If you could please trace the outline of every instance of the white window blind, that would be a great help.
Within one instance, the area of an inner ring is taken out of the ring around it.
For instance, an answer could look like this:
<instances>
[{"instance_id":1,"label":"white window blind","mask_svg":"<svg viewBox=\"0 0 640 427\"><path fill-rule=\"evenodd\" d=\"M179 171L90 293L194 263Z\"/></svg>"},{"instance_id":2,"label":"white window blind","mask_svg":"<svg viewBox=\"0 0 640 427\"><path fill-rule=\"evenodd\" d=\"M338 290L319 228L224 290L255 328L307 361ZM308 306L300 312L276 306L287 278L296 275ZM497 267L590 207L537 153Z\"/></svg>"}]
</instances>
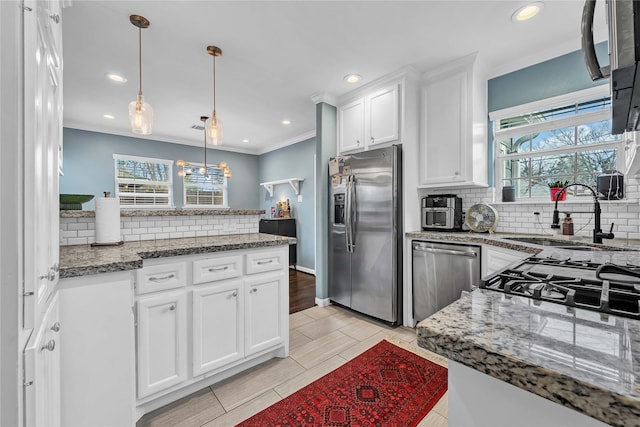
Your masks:
<instances>
[{"instance_id":1,"label":"white window blind","mask_svg":"<svg viewBox=\"0 0 640 427\"><path fill-rule=\"evenodd\" d=\"M173 207L172 184L172 176L173 160L148 158L120 155L114 154L116 195L119 199L121 208L166 208Z\"/></svg>"},{"instance_id":2,"label":"white window blind","mask_svg":"<svg viewBox=\"0 0 640 427\"><path fill-rule=\"evenodd\" d=\"M225 178L223 170L212 166L208 166L206 174L202 174L200 170L204 165L191 164L183 168L184 174L183 181L184 207L191 207L228 208L228 203L227 178Z\"/></svg>"},{"instance_id":3,"label":"white window blind","mask_svg":"<svg viewBox=\"0 0 640 427\"><path fill-rule=\"evenodd\" d=\"M494 123L494 137L496 144L496 174L498 187L515 186L517 198L523 200L534 198L549 198L549 183L556 181L578 182L594 187L596 182L596 176L605 170L618 169L623 142L620 136L611 134L611 101L605 89L597 88L543 101L492 113L490 117ZM581 187L574 187L568 190L569 196L590 196L589 191Z\"/></svg>"}]
</instances>

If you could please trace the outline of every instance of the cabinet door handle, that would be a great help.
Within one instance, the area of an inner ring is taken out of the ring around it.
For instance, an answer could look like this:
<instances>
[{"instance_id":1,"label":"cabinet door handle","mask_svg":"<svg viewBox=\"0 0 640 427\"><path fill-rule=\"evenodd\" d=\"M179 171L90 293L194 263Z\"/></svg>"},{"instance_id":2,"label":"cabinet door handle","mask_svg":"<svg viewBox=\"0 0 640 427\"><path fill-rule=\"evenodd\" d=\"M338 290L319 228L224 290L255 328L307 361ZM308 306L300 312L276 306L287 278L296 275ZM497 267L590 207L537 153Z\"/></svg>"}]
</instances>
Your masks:
<instances>
[{"instance_id":1,"label":"cabinet door handle","mask_svg":"<svg viewBox=\"0 0 640 427\"><path fill-rule=\"evenodd\" d=\"M45 279L49 281L53 281L55 279L56 275L55 270L54 272L53 268L50 268L47 274L42 275L38 277L40 281L41 280Z\"/></svg>"},{"instance_id":2,"label":"cabinet door handle","mask_svg":"<svg viewBox=\"0 0 640 427\"><path fill-rule=\"evenodd\" d=\"M257 291L257 288L252 288L250 291L250 293L257 293L258 289Z\"/></svg>"},{"instance_id":3,"label":"cabinet door handle","mask_svg":"<svg viewBox=\"0 0 640 427\"><path fill-rule=\"evenodd\" d=\"M150 277L149 280L150 281L154 282L157 281L167 280L175 277L175 273L174 275L173 273L163 277Z\"/></svg>"},{"instance_id":4,"label":"cabinet door handle","mask_svg":"<svg viewBox=\"0 0 640 427\"><path fill-rule=\"evenodd\" d=\"M237 291L235 291L232 293L232 297L237 297Z\"/></svg>"},{"instance_id":5,"label":"cabinet door handle","mask_svg":"<svg viewBox=\"0 0 640 427\"><path fill-rule=\"evenodd\" d=\"M223 271L228 269L229 268L228 266L224 266L224 267L213 268L209 268L208 271L211 272Z\"/></svg>"},{"instance_id":6,"label":"cabinet door handle","mask_svg":"<svg viewBox=\"0 0 640 427\"><path fill-rule=\"evenodd\" d=\"M60 322L55 322L50 329L55 332L59 332L60 330Z\"/></svg>"},{"instance_id":7,"label":"cabinet door handle","mask_svg":"<svg viewBox=\"0 0 640 427\"><path fill-rule=\"evenodd\" d=\"M374 137L371 137L370 140L371 143L374 143L375 139L374 141Z\"/></svg>"},{"instance_id":8,"label":"cabinet door handle","mask_svg":"<svg viewBox=\"0 0 640 427\"><path fill-rule=\"evenodd\" d=\"M51 339L49 342L41 347L41 351L47 350L49 351L53 351L55 348L55 340Z\"/></svg>"},{"instance_id":9,"label":"cabinet door handle","mask_svg":"<svg viewBox=\"0 0 640 427\"><path fill-rule=\"evenodd\" d=\"M49 15L49 16L57 25L60 21L60 16L57 14L52 14L54 15Z\"/></svg>"},{"instance_id":10,"label":"cabinet door handle","mask_svg":"<svg viewBox=\"0 0 640 427\"><path fill-rule=\"evenodd\" d=\"M271 259L267 261L259 261L256 263L260 265L269 264L273 262L273 259Z\"/></svg>"},{"instance_id":11,"label":"cabinet door handle","mask_svg":"<svg viewBox=\"0 0 640 427\"><path fill-rule=\"evenodd\" d=\"M170 311L174 311L176 308L175 304L172 304L169 308Z\"/></svg>"},{"instance_id":12,"label":"cabinet door handle","mask_svg":"<svg viewBox=\"0 0 640 427\"><path fill-rule=\"evenodd\" d=\"M357 140L356 143L358 145L360 145L360 140Z\"/></svg>"}]
</instances>

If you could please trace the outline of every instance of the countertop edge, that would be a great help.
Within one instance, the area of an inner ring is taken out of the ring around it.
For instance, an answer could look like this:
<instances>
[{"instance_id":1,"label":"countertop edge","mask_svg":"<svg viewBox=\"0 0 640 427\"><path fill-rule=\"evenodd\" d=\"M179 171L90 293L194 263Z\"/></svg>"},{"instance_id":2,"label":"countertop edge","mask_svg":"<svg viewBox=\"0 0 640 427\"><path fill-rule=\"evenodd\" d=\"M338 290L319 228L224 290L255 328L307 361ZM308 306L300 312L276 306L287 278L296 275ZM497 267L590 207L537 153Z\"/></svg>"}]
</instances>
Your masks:
<instances>
[{"instance_id":1,"label":"countertop edge","mask_svg":"<svg viewBox=\"0 0 640 427\"><path fill-rule=\"evenodd\" d=\"M468 243L485 244L526 253L536 255L544 250L541 248L515 242L502 240L500 236L489 234L474 234L471 232L461 232L455 233L439 232L415 231L405 233L405 237L412 239L420 239L443 240L464 243Z\"/></svg>"},{"instance_id":2,"label":"countertop edge","mask_svg":"<svg viewBox=\"0 0 640 427\"><path fill-rule=\"evenodd\" d=\"M127 210L125 209L120 211L120 217L127 217L156 216L219 216L242 215L261 215L267 212L263 209L168 209L146 210L142 209L134 210ZM60 210L60 218L72 218L95 217L95 211L71 210Z\"/></svg>"}]
</instances>

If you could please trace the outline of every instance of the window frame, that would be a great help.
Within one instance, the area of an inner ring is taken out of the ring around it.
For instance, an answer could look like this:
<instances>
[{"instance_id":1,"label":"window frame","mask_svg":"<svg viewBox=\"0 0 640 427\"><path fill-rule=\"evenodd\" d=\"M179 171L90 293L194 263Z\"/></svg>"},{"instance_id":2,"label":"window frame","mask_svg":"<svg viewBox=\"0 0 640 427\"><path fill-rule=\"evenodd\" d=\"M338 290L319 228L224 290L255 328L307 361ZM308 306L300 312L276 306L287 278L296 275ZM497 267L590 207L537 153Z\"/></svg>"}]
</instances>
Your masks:
<instances>
[{"instance_id":1,"label":"window frame","mask_svg":"<svg viewBox=\"0 0 640 427\"><path fill-rule=\"evenodd\" d=\"M174 173L173 168L174 160L162 159L120 154L113 154L114 169L115 191L114 190L115 197L119 199L120 203L120 209L152 210L169 209L175 209L173 191L173 177ZM132 183L131 184L143 182L141 181L123 179L118 177L118 160L123 160L141 162L160 164L168 166L169 170L169 179L167 183L161 182L153 183L156 185L166 186L168 190L167 197L167 204L155 205L122 204L120 197L121 194L131 194L129 193L121 193L119 189L119 184L122 183Z\"/></svg>"},{"instance_id":2,"label":"window frame","mask_svg":"<svg viewBox=\"0 0 640 427\"><path fill-rule=\"evenodd\" d=\"M500 153L500 142L507 138L569 127L575 127L583 123L592 123L598 121L611 119L611 108L598 110L555 119L543 122L527 124L501 130L496 130L497 124L504 119L560 107L610 95L609 85L600 85L594 87L529 103L490 112L489 117L493 134L495 188L497 193L501 193L503 186L503 160L535 159L551 155L575 154L581 152L615 148L616 152L616 170L624 170L625 155L624 148L628 140L627 134L623 135L619 140L579 145L577 144L565 147L524 152L504 155ZM539 196L531 197L516 198L516 203L549 201L548 197ZM578 200L583 198L577 196Z\"/></svg>"},{"instance_id":3,"label":"window frame","mask_svg":"<svg viewBox=\"0 0 640 427\"><path fill-rule=\"evenodd\" d=\"M225 177L222 169L218 168L214 165L208 165L208 169L216 169L220 171L222 175L224 184L220 186L214 185L214 189L221 189L223 192L223 205L187 204L187 192L185 179L186 175L182 177L183 201L183 208L188 209L229 209L228 198L228 178ZM199 174L199 169L205 165L202 163L194 163L188 162L190 163L182 168L191 168L194 174Z\"/></svg>"}]
</instances>

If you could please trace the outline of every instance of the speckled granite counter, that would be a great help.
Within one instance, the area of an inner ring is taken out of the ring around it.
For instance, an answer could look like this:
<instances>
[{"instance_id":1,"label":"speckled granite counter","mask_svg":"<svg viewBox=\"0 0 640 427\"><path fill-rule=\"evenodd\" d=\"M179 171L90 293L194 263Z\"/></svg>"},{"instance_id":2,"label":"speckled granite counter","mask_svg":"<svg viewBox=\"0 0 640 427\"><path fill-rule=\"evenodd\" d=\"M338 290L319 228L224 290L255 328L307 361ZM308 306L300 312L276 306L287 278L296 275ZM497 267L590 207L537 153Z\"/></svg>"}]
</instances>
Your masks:
<instances>
[{"instance_id":1,"label":"speckled granite counter","mask_svg":"<svg viewBox=\"0 0 640 427\"><path fill-rule=\"evenodd\" d=\"M130 210L124 209L120 211L120 217L157 216L205 216L209 215L213 216L220 215L260 215L265 214L265 210L261 209L164 209L152 210L148 209ZM95 211L71 210L60 210L60 218L72 218L95 217Z\"/></svg>"},{"instance_id":2,"label":"speckled granite counter","mask_svg":"<svg viewBox=\"0 0 640 427\"><path fill-rule=\"evenodd\" d=\"M418 344L422 347L496 378L612 425L619 426L640 426L640 321L613 316L605 320L597 313L580 309L568 310L566 306L515 296L510 296L490 290L476 289L417 325Z\"/></svg>"},{"instance_id":3,"label":"speckled granite counter","mask_svg":"<svg viewBox=\"0 0 640 427\"><path fill-rule=\"evenodd\" d=\"M142 268L143 259L166 257L255 248L292 244L296 242L296 238L257 233L217 236L127 242L120 246L105 246L93 247L86 245L62 246L60 250L60 278L66 278L103 273L131 270Z\"/></svg>"}]
</instances>

